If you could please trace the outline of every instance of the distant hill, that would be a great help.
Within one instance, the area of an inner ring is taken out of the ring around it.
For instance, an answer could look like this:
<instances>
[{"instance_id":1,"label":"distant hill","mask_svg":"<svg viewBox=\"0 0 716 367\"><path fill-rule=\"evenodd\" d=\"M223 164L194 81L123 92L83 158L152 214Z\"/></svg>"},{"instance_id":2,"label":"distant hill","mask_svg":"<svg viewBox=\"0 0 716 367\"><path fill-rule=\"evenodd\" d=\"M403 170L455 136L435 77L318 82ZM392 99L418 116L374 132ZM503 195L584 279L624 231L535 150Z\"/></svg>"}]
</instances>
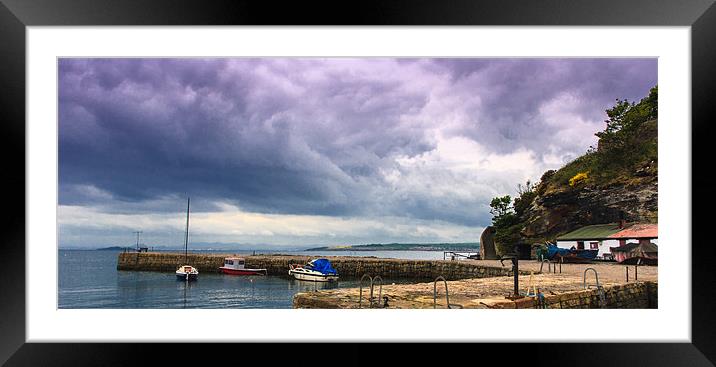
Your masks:
<instances>
[{"instance_id":1,"label":"distant hill","mask_svg":"<svg viewBox=\"0 0 716 367\"><path fill-rule=\"evenodd\" d=\"M379 244L349 245L328 246L311 248L304 250L307 251L396 251L409 250L432 251L477 251L479 248L479 243L476 242L472 243L433 243L423 244L401 243Z\"/></svg>"},{"instance_id":2,"label":"distant hill","mask_svg":"<svg viewBox=\"0 0 716 367\"><path fill-rule=\"evenodd\" d=\"M122 251L128 247L113 246L109 246L111 247L98 248L94 250L101 251ZM132 249L134 249L133 247Z\"/></svg>"}]
</instances>

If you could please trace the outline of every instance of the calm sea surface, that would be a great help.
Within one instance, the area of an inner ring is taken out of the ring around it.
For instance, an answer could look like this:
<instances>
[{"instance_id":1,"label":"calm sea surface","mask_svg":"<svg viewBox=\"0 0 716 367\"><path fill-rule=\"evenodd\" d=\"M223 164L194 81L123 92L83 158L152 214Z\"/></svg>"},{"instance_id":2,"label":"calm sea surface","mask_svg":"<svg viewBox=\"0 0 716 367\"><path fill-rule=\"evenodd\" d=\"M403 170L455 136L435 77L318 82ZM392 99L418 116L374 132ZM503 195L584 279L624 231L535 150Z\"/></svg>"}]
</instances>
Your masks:
<instances>
[{"instance_id":1,"label":"calm sea surface","mask_svg":"<svg viewBox=\"0 0 716 367\"><path fill-rule=\"evenodd\" d=\"M123 271L116 270L118 252L113 251L59 250L58 308L262 308L266 309L291 308L293 295L298 292L331 288L355 287L359 285L359 280L340 280L336 283L322 283L308 282L277 276L231 276L219 274L201 273L197 282L177 281L174 273ZM302 251L298 252L282 251L279 253L318 256L330 255L351 256L371 256L389 258L418 259L443 259L443 251L372 251L368 252L348 251L336 252L326 251L322 252ZM406 282L396 279L384 279L385 284ZM224 254L228 251L216 251Z\"/></svg>"}]
</instances>

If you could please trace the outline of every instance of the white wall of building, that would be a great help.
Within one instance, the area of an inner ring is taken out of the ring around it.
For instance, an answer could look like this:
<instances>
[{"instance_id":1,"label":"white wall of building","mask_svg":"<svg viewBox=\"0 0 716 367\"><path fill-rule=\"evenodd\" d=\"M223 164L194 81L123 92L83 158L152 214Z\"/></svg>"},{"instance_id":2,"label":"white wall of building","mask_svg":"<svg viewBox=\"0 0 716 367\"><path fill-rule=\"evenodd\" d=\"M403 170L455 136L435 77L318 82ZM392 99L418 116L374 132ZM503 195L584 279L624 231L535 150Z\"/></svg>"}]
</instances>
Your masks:
<instances>
[{"instance_id":1,"label":"white wall of building","mask_svg":"<svg viewBox=\"0 0 716 367\"><path fill-rule=\"evenodd\" d=\"M600 241L596 240L584 240L584 249L591 249L591 242L598 242L598 257L602 257L606 254L611 254L610 247L619 247L619 240L613 239L615 240L609 239L611 240L604 240ZM577 241L557 241L556 245L560 248L570 249L571 247L577 248ZM638 243L638 239L629 239L626 243ZM651 242L658 245L658 239L652 239Z\"/></svg>"}]
</instances>

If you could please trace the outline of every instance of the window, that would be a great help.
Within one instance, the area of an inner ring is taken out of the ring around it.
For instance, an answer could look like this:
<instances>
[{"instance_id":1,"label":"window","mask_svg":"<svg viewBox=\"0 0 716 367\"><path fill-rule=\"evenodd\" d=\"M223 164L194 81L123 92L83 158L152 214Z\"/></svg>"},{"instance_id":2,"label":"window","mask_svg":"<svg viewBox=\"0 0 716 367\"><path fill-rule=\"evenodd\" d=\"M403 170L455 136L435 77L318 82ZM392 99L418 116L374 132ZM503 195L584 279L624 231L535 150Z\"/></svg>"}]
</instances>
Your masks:
<instances>
[{"instance_id":1,"label":"window","mask_svg":"<svg viewBox=\"0 0 716 367\"><path fill-rule=\"evenodd\" d=\"M577 249L585 249L584 241L578 241L577 244Z\"/></svg>"},{"instance_id":2,"label":"window","mask_svg":"<svg viewBox=\"0 0 716 367\"><path fill-rule=\"evenodd\" d=\"M593 249L598 249L599 247L599 242L590 242L590 249L595 250Z\"/></svg>"}]
</instances>

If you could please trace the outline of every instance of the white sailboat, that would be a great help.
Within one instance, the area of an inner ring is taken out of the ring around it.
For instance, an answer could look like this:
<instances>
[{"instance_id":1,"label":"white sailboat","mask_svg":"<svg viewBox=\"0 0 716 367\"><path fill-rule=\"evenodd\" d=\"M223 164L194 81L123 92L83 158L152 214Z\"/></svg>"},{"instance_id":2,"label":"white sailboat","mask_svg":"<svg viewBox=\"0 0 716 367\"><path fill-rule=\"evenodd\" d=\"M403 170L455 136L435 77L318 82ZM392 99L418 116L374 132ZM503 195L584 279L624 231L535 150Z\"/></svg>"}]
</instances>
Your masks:
<instances>
[{"instance_id":1,"label":"white sailboat","mask_svg":"<svg viewBox=\"0 0 716 367\"><path fill-rule=\"evenodd\" d=\"M176 272L177 279L189 281L198 279L198 269L190 265L181 265ZM186 232L185 230L185 264L187 263L188 253L188 242L189 220L189 214L190 198L188 198L187 205Z\"/></svg>"}]
</instances>

